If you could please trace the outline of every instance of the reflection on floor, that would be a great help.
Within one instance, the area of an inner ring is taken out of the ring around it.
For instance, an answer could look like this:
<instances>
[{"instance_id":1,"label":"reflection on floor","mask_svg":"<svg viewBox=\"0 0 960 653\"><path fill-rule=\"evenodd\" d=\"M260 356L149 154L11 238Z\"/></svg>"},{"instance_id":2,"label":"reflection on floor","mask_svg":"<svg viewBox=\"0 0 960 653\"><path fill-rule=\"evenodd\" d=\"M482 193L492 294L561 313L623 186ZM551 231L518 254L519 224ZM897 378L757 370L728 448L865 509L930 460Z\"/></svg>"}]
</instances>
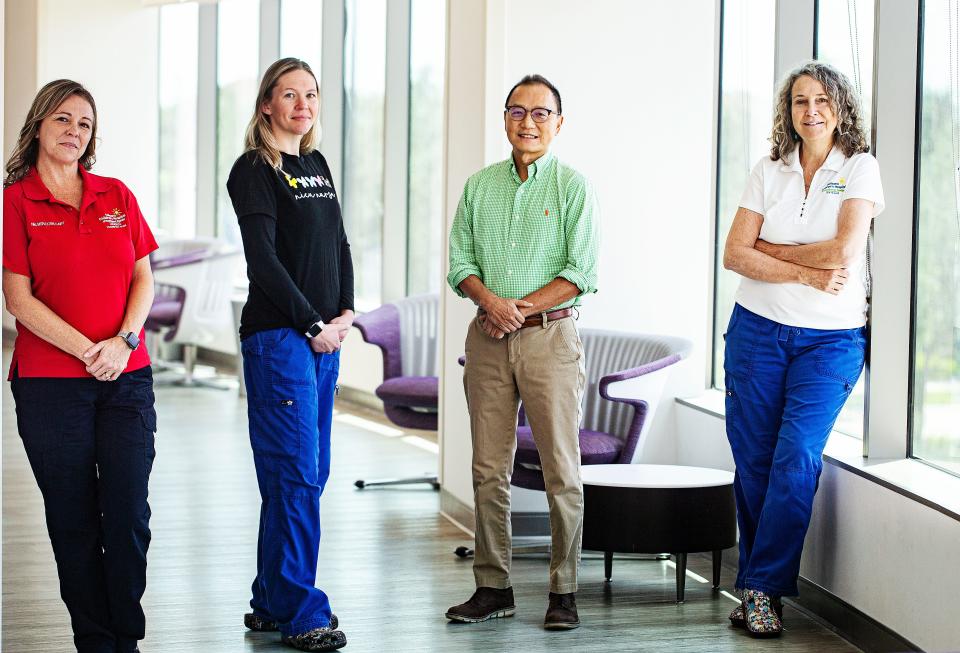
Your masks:
<instances>
[{"instance_id":1,"label":"reflection on floor","mask_svg":"<svg viewBox=\"0 0 960 653\"><path fill-rule=\"evenodd\" d=\"M322 504L324 529L317 583L328 592L349 641L347 650L389 653L404 651L658 651L852 651L857 649L788 607L786 637L774 642L755 641L728 626L726 616L735 603L692 575L687 584L687 603L674 604L674 568L662 561L624 561L616 564L613 584L602 582L602 559L584 559L578 599L584 627L568 633L545 632L540 626L546 606L547 561L539 557L518 557L513 564L518 611L515 617L471 626L449 625L442 615L446 608L467 598L474 587L470 562L454 558L454 547L470 542L438 513L438 494L425 485L391 489L354 490L354 479L416 474L436 468L436 443L426 437L401 434L366 410L340 405L334 430L332 474ZM151 482L152 530L148 587L144 602L149 624L143 653L228 653L284 650L275 634L249 634L242 625L254 568L259 499L247 434L245 402L230 392L167 387L156 390L159 421L156 464ZM52 553L45 531L41 499L18 438L9 384L3 384L3 650L23 653L73 650L66 611L60 600ZM708 559L692 559L692 573L710 577Z\"/></svg>"}]
</instances>

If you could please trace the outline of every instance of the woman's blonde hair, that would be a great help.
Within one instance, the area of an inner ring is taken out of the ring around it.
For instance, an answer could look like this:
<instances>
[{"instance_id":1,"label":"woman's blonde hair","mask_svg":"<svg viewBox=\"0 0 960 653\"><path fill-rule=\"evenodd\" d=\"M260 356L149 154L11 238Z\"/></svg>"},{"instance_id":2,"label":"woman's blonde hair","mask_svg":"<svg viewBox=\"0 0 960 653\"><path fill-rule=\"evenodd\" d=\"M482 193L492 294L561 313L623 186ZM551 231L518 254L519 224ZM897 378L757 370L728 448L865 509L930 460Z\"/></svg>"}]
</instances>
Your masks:
<instances>
[{"instance_id":1,"label":"woman's blonde hair","mask_svg":"<svg viewBox=\"0 0 960 653\"><path fill-rule=\"evenodd\" d=\"M37 137L42 121L54 113L70 96L78 96L90 104L93 114L93 121L89 143L78 161L87 171L91 169L96 160L95 153L97 138L97 111L95 102L89 91L79 83L68 79L60 79L48 83L39 90L28 112L16 145L6 165L5 172L4 187L8 187L25 177L32 167L36 165L39 151L39 143Z\"/></svg>"},{"instance_id":2,"label":"woman's blonde hair","mask_svg":"<svg viewBox=\"0 0 960 653\"><path fill-rule=\"evenodd\" d=\"M263 112L263 103L271 101L273 91L283 74L296 70L302 70L310 74L316 84L316 77L308 63L296 58L283 58L273 63L265 72L261 81L253 115L246 129L244 146L245 151L255 151L264 162L276 169L280 169L282 160L280 151L271 128L270 116ZM309 130L300 141L300 154L306 154L316 149L320 139L320 130L316 119Z\"/></svg>"},{"instance_id":3,"label":"woman's blonde hair","mask_svg":"<svg viewBox=\"0 0 960 653\"><path fill-rule=\"evenodd\" d=\"M820 82L824 88L838 121L834 134L834 144L848 157L858 153L870 151L870 146L864 129L859 95L846 76L830 65L817 61L811 61L791 72L781 85L775 106L771 139L771 160L782 160L795 149L801 140L794 127L791 114L792 88L796 80L802 76L808 76Z\"/></svg>"}]
</instances>

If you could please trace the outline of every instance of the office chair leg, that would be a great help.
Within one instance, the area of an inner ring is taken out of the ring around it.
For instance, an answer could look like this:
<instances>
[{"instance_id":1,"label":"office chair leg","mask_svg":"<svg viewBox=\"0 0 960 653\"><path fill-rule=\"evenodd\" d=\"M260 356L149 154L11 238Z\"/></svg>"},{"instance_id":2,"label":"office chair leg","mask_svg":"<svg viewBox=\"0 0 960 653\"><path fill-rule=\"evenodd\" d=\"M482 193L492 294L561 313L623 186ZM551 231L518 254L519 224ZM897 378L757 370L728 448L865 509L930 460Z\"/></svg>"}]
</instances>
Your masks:
<instances>
[{"instance_id":1,"label":"office chair leg","mask_svg":"<svg viewBox=\"0 0 960 653\"><path fill-rule=\"evenodd\" d=\"M361 480L357 480L354 484L357 489L364 489L368 487L404 485L426 483L430 484L434 490L439 490L440 486L437 475L433 474L427 474L418 477L395 479L384 479L369 481Z\"/></svg>"},{"instance_id":2,"label":"office chair leg","mask_svg":"<svg viewBox=\"0 0 960 653\"><path fill-rule=\"evenodd\" d=\"M183 345L183 365L154 361L154 367L162 371L175 371L180 372L181 376L174 379L156 378L154 382L156 386L201 387L222 390L235 390L237 386L237 377L216 375L212 378L198 377L194 374L196 366L197 354L197 345Z\"/></svg>"}]
</instances>

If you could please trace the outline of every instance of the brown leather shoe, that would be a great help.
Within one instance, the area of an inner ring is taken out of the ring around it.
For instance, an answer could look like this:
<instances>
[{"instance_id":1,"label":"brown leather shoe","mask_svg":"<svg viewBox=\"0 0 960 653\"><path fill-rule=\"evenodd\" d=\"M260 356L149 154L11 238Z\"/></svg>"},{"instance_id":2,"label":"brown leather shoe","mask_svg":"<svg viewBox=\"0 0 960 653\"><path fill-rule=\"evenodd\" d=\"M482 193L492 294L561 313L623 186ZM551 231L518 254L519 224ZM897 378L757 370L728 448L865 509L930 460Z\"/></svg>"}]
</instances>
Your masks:
<instances>
[{"instance_id":1,"label":"brown leather shoe","mask_svg":"<svg viewBox=\"0 0 960 653\"><path fill-rule=\"evenodd\" d=\"M515 611L514 597L512 588L500 589L485 587L479 587L468 601L462 604L449 608L445 615L449 620L468 623L478 623L493 618L509 617L514 615Z\"/></svg>"},{"instance_id":2,"label":"brown leather shoe","mask_svg":"<svg viewBox=\"0 0 960 653\"><path fill-rule=\"evenodd\" d=\"M545 617L544 624L544 628L551 630L563 630L574 629L580 626L580 621L578 616L575 597L575 593L559 594L549 592L549 605Z\"/></svg>"}]
</instances>

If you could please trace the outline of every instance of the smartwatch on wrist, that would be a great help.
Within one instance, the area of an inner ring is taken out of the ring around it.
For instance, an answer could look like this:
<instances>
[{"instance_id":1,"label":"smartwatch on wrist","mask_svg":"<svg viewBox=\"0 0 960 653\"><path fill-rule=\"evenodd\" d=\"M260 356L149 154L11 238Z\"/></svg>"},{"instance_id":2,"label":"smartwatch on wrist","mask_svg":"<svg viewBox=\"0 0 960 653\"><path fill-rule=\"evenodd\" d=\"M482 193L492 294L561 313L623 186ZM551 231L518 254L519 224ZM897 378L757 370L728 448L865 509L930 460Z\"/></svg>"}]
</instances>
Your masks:
<instances>
[{"instance_id":1,"label":"smartwatch on wrist","mask_svg":"<svg viewBox=\"0 0 960 653\"><path fill-rule=\"evenodd\" d=\"M324 324L322 321L318 320L317 322L311 325L305 333L307 338L312 338L318 335L322 332Z\"/></svg>"},{"instance_id":2,"label":"smartwatch on wrist","mask_svg":"<svg viewBox=\"0 0 960 653\"><path fill-rule=\"evenodd\" d=\"M137 349L140 343L138 336L132 332L121 332L116 335L121 338L129 348L133 351Z\"/></svg>"}]
</instances>

